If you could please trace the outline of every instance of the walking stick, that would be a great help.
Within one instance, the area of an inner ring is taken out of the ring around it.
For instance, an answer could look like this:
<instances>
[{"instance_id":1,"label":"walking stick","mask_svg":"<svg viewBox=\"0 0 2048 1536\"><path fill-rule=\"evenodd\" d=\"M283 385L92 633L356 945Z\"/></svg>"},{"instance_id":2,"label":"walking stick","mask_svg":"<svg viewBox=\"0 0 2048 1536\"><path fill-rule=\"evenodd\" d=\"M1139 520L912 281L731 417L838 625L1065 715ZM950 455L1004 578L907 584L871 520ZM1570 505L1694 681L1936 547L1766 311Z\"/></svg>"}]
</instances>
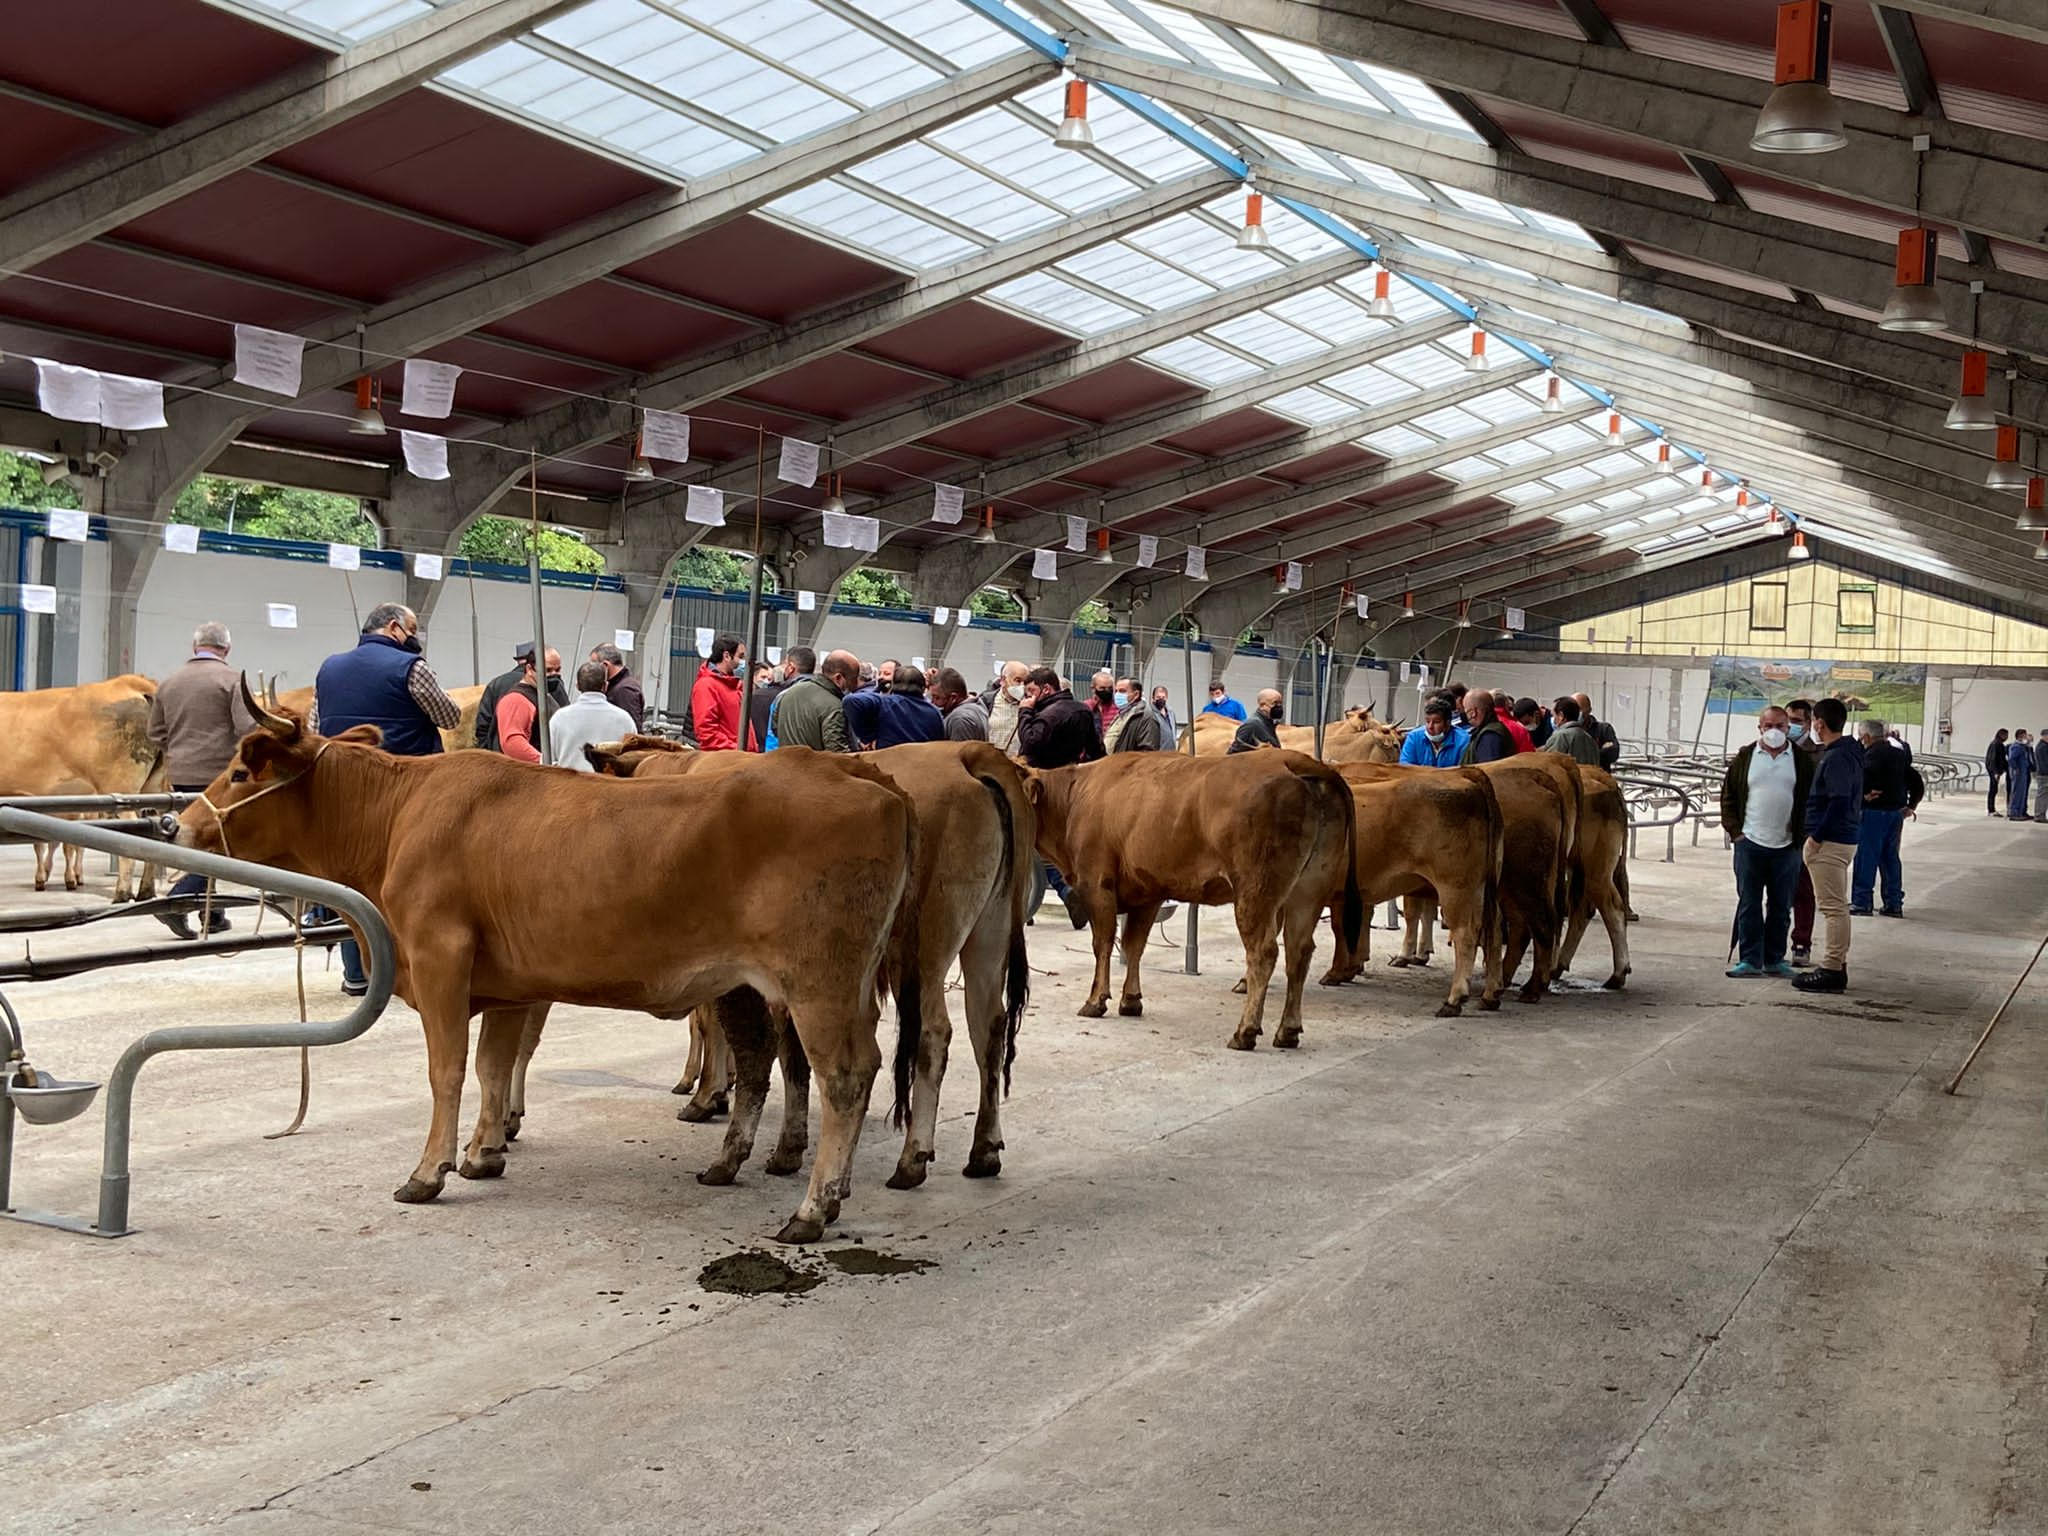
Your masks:
<instances>
[{"instance_id":1,"label":"walking stick","mask_svg":"<svg viewBox=\"0 0 2048 1536\"><path fill-rule=\"evenodd\" d=\"M1955 1094L1963 1078L1999 1023L2004 1013L2048 947L2048 935L2043 940L2005 998L1953 1078L1944 1091L1951 1096Z\"/></svg>"}]
</instances>

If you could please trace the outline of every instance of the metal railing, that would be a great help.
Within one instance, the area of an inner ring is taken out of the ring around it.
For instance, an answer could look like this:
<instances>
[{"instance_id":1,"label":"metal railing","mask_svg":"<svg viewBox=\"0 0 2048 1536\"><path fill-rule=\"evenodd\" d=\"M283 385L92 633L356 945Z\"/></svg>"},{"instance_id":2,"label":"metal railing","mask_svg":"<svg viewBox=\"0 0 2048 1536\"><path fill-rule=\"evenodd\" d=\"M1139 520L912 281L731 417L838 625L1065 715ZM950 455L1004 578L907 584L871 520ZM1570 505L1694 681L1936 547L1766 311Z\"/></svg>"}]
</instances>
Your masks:
<instances>
[{"instance_id":1,"label":"metal railing","mask_svg":"<svg viewBox=\"0 0 2048 1536\"><path fill-rule=\"evenodd\" d=\"M0 1215L110 1239L129 1234L130 1184L129 1155L134 1089L141 1069L150 1059L167 1052L336 1045L361 1036L379 1019L391 997L396 955L388 928L374 903L356 891L335 883L82 822L58 819L15 803L0 803L0 841L66 843L308 901L351 919L364 951L369 990L344 1018L328 1022L289 1022L272 1025L205 1025L154 1029L127 1045L108 1079L97 1221L88 1224L80 1219L11 1209L9 1201L17 1090L39 1091L17 1038L0 1085ZM57 803L72 813L139 808L133 802L164 797L73 797ZM224 944L187 944L143 958L183 958L225 952ZM166 816L153 824L161 836Z\"/></svg>"}]
</instances>

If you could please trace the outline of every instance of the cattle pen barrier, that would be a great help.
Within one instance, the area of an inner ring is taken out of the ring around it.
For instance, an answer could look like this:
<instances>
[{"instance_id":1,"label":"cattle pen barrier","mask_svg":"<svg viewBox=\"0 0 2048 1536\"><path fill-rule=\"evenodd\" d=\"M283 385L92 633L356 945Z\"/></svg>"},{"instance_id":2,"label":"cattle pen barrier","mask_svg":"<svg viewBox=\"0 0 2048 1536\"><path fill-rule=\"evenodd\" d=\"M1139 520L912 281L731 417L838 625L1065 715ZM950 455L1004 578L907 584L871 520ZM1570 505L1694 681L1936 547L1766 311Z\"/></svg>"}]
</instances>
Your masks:
<instances>
[{"instance_id":1,"label":"cattle pen barrier","mask_svg":"<svg viewBox=\"0 0 2048 1536\"><path fill-rule=\"evenodd\" d=\"M352 921L364 952L369 989L350 1012L338 1020L254 1025L204 1025L153 1029L128 1044L107 1081L98 1213L96 1221L14 1209L11 1194L12 1155L17 1116L33 1124L68 1120L89 1106L97 1084L58 1081L30 1066L16 1011L0 996L0 1024L7 1056L0 1084L0 1216L104 1238L128 1236L130 1199L129 1151L134 1090L141 1068L152 1058L170 1052L335 1045L360 1037L378 1020L390 1000L396 958L390 932L377 907L361 893L332 882L166 842L175 829L167 797L125 796L0 803L0 842L66 843L298 899L329 909ZM198 942L99 960L101 964L193 957L303 941L295 932L272 940L244 939L221 944ZM75 814L112 813L131 818L111 825L56 819L31 804ZM92 966L72 963L44 974L72 974ZM154 838L118 828L151 830Z\"/></svg>"}]
</instances>

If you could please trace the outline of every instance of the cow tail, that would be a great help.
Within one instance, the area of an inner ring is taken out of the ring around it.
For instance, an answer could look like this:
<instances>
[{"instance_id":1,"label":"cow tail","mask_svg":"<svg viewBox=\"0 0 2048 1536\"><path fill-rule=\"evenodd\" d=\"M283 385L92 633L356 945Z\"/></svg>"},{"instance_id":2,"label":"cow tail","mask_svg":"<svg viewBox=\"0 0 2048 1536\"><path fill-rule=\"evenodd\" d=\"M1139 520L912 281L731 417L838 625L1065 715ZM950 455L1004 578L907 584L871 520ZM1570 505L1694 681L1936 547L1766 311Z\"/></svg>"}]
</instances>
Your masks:
<instances>
[{"instance_id":1,"label":"cow tail","mask_svg":"<svg viewBox=\"0 0 2048 1536\"><path fill-rule=\"evenodd\" d=\"M898 1038L893 1067L894 1096L891 1114L891 1127L902 1128L909 1120L911 1088L922 1035L920 940L918 910L921 845L916 815L908 794L892 786L905 815L905 859L904 882L891 935L898 1016Z\"/></svg>"},{"instance_id":2,"label":"cow tail","mask_svg":"<svg viewBox=\"0 0 2048 1536\"><path fill-rule=\"evenodd\" d=\"M1004 1027L1002 1043L1004 1093L1008 1096L1022 1016L1030 995L1029 969L1023 922L1024 893L1016 887L1020 864L1016 852L1015 814L1004 783L992 775L977 775L989 792L996 808L1002 834L1004 853L994 887L1010 896L1011 929L1005 980Z\"/></svg>"}]
</instances>

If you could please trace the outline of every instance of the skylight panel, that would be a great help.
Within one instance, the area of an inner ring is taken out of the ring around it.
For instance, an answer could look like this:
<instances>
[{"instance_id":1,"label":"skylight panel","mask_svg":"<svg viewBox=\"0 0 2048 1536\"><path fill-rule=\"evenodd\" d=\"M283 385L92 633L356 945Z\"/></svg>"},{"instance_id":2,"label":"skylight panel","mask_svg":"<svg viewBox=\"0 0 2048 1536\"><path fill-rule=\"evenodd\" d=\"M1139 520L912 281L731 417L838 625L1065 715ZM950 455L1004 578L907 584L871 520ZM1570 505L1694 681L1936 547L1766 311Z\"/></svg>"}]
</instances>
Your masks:
<instances>
[{"instance_id":1,"label":"skylight panel","mask_svg":"<svg viewBox=\"0 0 2048 1536\"><path fill-rule=\"evenodd\" d=\"M1310 387L1291 391L1260 402L1261 409L1311 424L1333 421L1356 413L1356 405L1339 399L1317 388Z\"/></svg>"},{"instance_id":2,"label":"skylight panel","mask_svg":"<svg viewBox=\"0 0 2048 1536\"><path fill-rule=\"evenodd\" d=\"M1141 312L1106 299L1041 271L991 289L991 296L1040 323L1051 323L1083 336L1092 335L1139 318Z\"/></svg>"},{"instance_id":3,"label":"skylight panel","mask_svg":"<svg viewBox=\"0 0 2048 1536\"><path fill-rule=\"evenodd\" d=\"M1304 44L1245 29L1244 36L1305 86L1318 94L1384 115L1388 109L1378 97L1339 66L1330 56Z\"/></svg>"},{"instance_id":4,"label":"skylight panel","mask_svg":"<svg viewBox=\"0 0 2048 1536\"><path fill-rule=\"evenodd\" d=\"M1142 354L1145 360L1211 387L1260 372L1260 365L1196 337L1181 339Z\"/></svg>"},{"instance_id":5,"label":"skylight panel","mask_svg":"<svg viewBox=\"0 0 2048 1536\"><path fill-rule=\"evenodd\" d=\"M820 183L786 195L766 205L772 211L833 237L914 269L954 260L981 249L957 235L840 183Z\"/></svg>"}]
</instances>

